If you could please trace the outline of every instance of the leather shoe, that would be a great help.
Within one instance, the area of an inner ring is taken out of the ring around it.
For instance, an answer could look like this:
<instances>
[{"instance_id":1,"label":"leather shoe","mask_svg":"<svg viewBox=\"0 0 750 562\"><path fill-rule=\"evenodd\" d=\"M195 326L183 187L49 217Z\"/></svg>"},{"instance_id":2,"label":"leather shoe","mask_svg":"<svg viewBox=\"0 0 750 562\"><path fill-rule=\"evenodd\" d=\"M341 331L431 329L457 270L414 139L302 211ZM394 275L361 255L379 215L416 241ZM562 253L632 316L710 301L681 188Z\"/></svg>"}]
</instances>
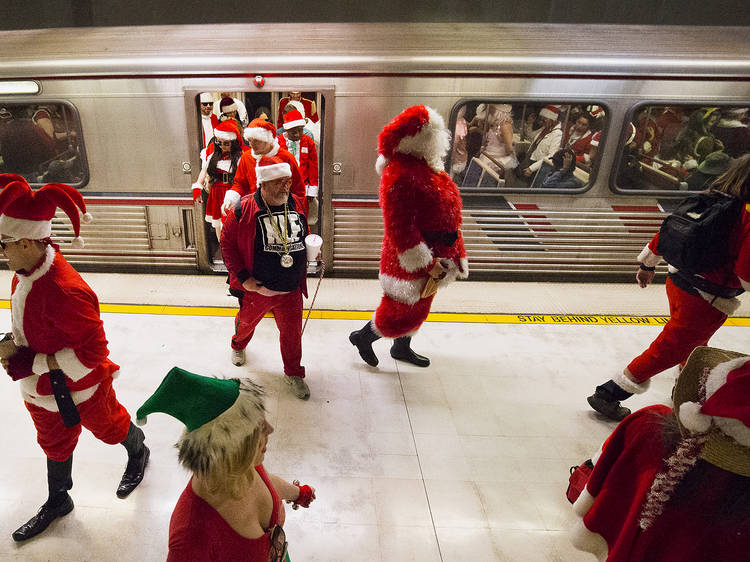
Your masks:
<instances>
[{"instance_id":1,"label":"leather shoe","mask_svg":"<svg viewBox=\"0 0 750 562\"><path fill-rule=\"evenodd\" d=\"M51 505L47 501L30 520L13 532L12 537L15 541L19 542L27 540L43 532L53 521L70 513L73 509L74 505L71 497L66 492L65 499L61 502L57 502L56 505Z\"/></svg>"},{"instance_id":2,"label":"leather shoe","mask_svg":"<svg viewBox=\"0 0 750 562\"><path fill-rule=\"evenodd\" d=\"M143 445L143 452L137 457L133 458L129 458L127 466L117 490L116 495L120 498L126 498L140 483L143 479L145 471L150 455L150 449L145 445Z\"/></svg>"},{"instance_id":3,"label":"leather shoe","mask_svg":"<svg viewBox=\"0 0 750 562\"><path fill-rule=\"evenodd\" d=\"M430 359L415 352L409 347L396 346L395 344L391 347L390 354L392 358L412 364L419 367L428 367L430 364Z\"/></svg>"},{"instance_id":4,"label":"leather shoe","mask_svg":"<svg viewBox=\"0 0 750 562\"><path fill-rule=\"evenodd\" d=\"M596 411L608 418L614 421L620 421L632 413L630 409L620 405L620 401L616 400L610 400L601 395L601 393L597 391L594 395L588 397L587 400L590 406Z\"/></svg>"}]
</instances>

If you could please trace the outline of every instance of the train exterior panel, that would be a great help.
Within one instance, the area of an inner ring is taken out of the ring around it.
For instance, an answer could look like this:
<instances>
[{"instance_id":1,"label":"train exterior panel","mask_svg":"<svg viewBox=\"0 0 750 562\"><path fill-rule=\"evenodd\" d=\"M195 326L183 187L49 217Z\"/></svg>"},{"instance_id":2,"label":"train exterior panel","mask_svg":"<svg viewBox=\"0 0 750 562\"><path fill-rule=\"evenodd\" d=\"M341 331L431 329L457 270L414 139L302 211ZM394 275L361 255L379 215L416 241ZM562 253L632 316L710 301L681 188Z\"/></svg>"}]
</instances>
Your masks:
<instances>
[{"instance_id":1,"label":"train exterior panel","mask_svg":"<svg viewBox=\"0 0 750 562\"><path fill-rule=\"evenodd\" d=\"M377 202L376 138L385 123L409 104L426 103L442 114L455 133L461 107L473 104L511 104L519 113L544 104L604 108L598 160L585 171L586 185L576 190L504 185L463 185L465 237L472 271L492 279L570 276L580 279L609 279L629 273L639 250L654 233L664 215L685 192L683 184L646 165L643 171L660 180L645 189L623 189L615 178L624 158L623 130L640 117L642 108L717 106L735 108L750 105L750 41L742 29L724 28L609 26L586 27L559 25L330 24L311 28L293 25L239 25L20 31L0 34L0 107L68 104L74 108L79 130L68 143L86 164L85 179L79 186L96 219L82 228L86 248L66 249L64 242L72 237L67 219L56 220L53 231L71 262L80 267L109 270L220 271L200 206L192 202L190 187L201 169L197 95L205 91L268 94L273 115L278 98L290 91L313 92L322 117L319 145L321 204L318 228L325 238L324 255L330 272L341 275L375 275L383 227ZM27 79L40 86L39 94L4 94L2 88ZM304 55L281 39L302 34L308 39ZM256 74L264 77L262 89L253 84Z\"/></svg>"}]
</instances>

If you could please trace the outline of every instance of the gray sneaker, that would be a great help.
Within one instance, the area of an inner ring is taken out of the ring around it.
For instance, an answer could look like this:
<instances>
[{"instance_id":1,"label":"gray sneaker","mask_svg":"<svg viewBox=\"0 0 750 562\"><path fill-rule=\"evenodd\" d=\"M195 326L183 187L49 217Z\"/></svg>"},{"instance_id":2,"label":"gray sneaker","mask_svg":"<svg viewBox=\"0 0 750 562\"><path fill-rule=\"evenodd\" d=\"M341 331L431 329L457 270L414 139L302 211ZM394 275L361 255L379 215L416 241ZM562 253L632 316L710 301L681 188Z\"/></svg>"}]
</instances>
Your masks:
<instances>
[{"instance_id":1,"label":"gray sneaker","mask_svg":"<svg viewBox=\"0 0 750 562\"><path fill-rule=\"evenodd\" d=\"M308 386L302 377L294 376L284 376L285 382L290 386L293 393L296 397L303 400L307 400L310 396L310 391Z\"/></svg>"},{"instance_id":2,"label":"gray sneaker","mask_svg":"<svg viewBox=\"0 0 750 562\"><path fill-rule=\"evenodd\" d=\"M237 349L232 349L231 358L232 364L236 366L241 366L245 364L246 358L245 349L235 350Z\"/></svg>"}]
</instances>

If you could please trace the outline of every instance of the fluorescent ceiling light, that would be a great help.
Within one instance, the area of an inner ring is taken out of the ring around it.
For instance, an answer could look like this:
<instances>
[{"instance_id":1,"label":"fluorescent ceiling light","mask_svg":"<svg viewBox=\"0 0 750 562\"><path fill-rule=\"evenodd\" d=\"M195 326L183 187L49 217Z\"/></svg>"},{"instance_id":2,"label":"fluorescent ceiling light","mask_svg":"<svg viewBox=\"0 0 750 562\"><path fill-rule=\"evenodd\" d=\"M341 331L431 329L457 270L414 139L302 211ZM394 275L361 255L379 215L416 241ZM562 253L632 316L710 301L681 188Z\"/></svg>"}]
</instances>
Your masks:
<instances>
[{"instance_id":1,"label":"fluorescent ceiling light","mask_svg":"<svg viewBox=\"0 0 750 562\"><path fill-rule=\"evenodd\" d=\"M41 88L39 83L35 81L0 81L0 95L27 94L36 94L40 93Z\"/></svg>"}]
</instances>

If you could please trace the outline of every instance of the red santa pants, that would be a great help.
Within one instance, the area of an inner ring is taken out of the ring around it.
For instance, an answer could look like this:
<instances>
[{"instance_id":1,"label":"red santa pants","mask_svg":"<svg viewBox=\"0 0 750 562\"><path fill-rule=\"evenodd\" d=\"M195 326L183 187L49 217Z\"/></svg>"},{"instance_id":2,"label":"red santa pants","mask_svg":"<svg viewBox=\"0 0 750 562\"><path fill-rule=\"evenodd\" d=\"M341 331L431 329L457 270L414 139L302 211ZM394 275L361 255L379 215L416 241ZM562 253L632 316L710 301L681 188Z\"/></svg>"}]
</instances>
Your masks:
<instances>
[{"instance_id":1,"label":"red santa pants","mask_svg":"<svg viewBox=\"0 0 750 562\"><path fill-rule=\"evenodd\" d=\"M429 314L434 295L421 299L414 304L410 305L397 301L387 295L383 295L381 302L376 311L374 321L378 331L383 337L396 338L415 333L426 319Z\"/></svg>"},{"instance_id":2,"label":"red santa pants","mask_svg":"<svg viewBox=\"0 0 750 562\"><path fill-rule=\"evenodd\" d=\"M235 319L235 333L231 342L232 349L244 349L253 337L255 328L267 312L273 312L274 318L280 333L280 347L285 375L305 378L305 370L301 363L302 352L301 341L302 317L302 295L299 288L294 291L280 295L270 296L265 296L255 292L245 292L238 312Z\"/></svg>"},{"instance_id":3,"label":"red santa pants","mask_svg":"<svg viewBox=\"0 0 750 562\"><path fill-rule=\"evenodd\" d=\"M644 382L659 373L680 363L684 363L695 347L706 345L711 337L723 324L728 317L699 296L694 296L679 288L668 278L666 282L666 290L670 308L670 318L659 335L652 343L649 348L631 362L627 368L638 382Z\"/></svg>"},{"instance_id":4,"label":"red santa pants","mask_svg":"<svg viewBox=\"0 0 750 562\"><path fill-rule=\"evenodd\" d=\"M49 459L60 462L67 460L74 452L83 425L96 437L107 444L117 444L126 440L131 420L130 415L117 399L112 384L112 378L109 377L102 381L92 397L76 406L82 422L72 427L65 427L59 412L53 412L25 402L26 407L30 413L37 431L37 441Z\"/></svg>"}]
</instances>

